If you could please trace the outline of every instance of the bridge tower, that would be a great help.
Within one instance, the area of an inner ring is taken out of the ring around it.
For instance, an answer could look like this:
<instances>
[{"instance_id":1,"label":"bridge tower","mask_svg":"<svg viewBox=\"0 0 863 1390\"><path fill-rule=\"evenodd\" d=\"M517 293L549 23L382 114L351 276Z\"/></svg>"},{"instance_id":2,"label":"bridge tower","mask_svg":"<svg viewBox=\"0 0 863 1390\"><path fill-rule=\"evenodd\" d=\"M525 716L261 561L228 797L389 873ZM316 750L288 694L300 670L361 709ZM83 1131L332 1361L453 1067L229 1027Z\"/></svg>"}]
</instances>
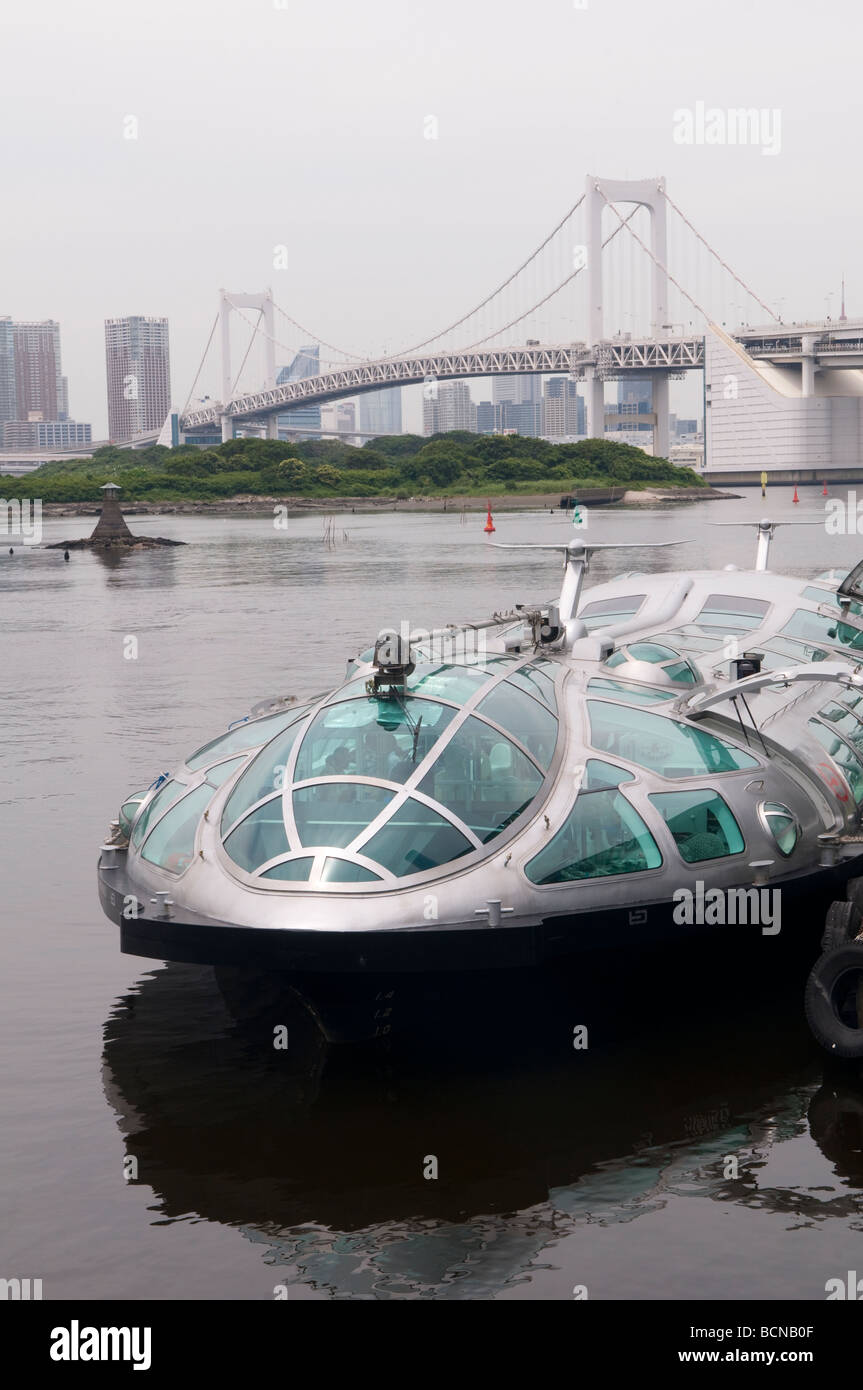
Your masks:
<instances>
[{"instance_id":1,"label":"bridge tower","mask_svg":"<svg viewBox=\"0 0 863 1390\"><path fill-rule=\"evenodd\" d=\"M665 181L663 177L644 180L610 180L587 175L586 183L588 296L588 326L589 346L595 348L604 339L602 247L602 215L607 203L625 202L647 207L650 211L652 265L651 296L651 335L659 339L667 325L667 249ZM667 458L669 445L669 387L667 373L656 372L652 374L653 406L656 418L653 436L655 454ZM591 436L602 438L604 434L604 380L595 367L588 385L587 408L587 429Z\"/></svg>"},{"instance_id":2,"label":"bridge tower","mask_svg":"<svg viewBox=\"0 0 863 1390\"><path fill-rule=\"evenodd\" d=\"M230 330L232 309L256 308L263 317L266 380L263 389L274 389L276 376L275 359L273 297L271 289L257 294L233 293L221 289L220 293L219 314L221 337L222 405L226 406L231 398L233 385ZM221 430L223 443L234 435L232 418L223 411L221 415ZM278 415L269 415L267 419L267 437L277 438Z\"/></svg>"}]
</instances>

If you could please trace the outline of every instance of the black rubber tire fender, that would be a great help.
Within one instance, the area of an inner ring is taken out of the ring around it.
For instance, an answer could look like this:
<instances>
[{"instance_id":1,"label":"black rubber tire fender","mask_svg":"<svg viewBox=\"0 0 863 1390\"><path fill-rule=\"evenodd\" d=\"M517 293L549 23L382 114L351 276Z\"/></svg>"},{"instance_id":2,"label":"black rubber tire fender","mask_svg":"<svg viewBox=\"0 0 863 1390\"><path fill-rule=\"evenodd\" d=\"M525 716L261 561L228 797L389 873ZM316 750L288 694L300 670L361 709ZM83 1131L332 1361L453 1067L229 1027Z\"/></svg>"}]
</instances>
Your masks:
<instances>
[{"instance_id":1,"label":"black rubber tire fender","mask_svg":"<svg viewBox=\"0 0 863 1390\"><path fill-rule=\"evenodd\" d=\"M863 1059L863 1026L853 1028L839 1016L836 1006L836 991L843 977L853 971L859 972L857 991L857 1008L858 1022L863 1025L863 941L851 941L821 956L810 973L805 990L804 1005L807 1022L818 1043L834 1056L852 1059Z\"/></svg>"},{"instance_id":2,"label":"black rubber tire fender","mask_svg":"<svg viewBox=\"0 0 863 1390\"><path fill-rule=\"evenodd\" d=\"M854 940L860 931L863 924L860 910L854 900L832 901L826 915L824 931L821 940L821 949L823 953L828 953Z\"/></svg>"},{"instance_id":3,"label":"black rubber tire fender","mask_svg":"<svg viewBox=\"0 0 863 1390\"><path fill-rule=\"evenodd\" d=\"M856 877L847 880L845 887L845 895L846 899L854 904L861 915L861 922L863 922L863 877Z\"/></svg>"}]
</instances>

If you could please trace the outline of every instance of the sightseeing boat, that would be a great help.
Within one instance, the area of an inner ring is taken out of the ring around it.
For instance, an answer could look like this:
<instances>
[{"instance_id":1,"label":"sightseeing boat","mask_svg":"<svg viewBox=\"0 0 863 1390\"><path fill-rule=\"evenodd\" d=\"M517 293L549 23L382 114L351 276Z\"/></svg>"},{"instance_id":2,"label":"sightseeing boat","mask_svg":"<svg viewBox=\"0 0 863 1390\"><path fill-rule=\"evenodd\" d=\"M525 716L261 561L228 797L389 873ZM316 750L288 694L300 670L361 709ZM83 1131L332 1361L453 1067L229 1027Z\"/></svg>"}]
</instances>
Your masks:
<instances>
[{"instance_id":1,"label":"sightseeing boat","mask_svg":"<svg viewBox=\"0 0 863 1390\"><path fill-rule=\"evenodd\" d=\"M775 523L762 521L753 570L629 573L584 590L589 554L607 547L578 538L551 549L564 554L563 586L557 603L515 609L417 638L385 634L349 662L344 682L333 692L269 700L123 803L98 863L103 910L119 926L123 951L147 957L304 972L389 972L525 966L596 947L659 942L722 928L769 936L791 928L792 906L834 902L831 946L855 937L860 918L855 877L863 843L858 827L863 793L863 568L810 581L771 573L766 566Z\"/></svg>"}]
</instances>

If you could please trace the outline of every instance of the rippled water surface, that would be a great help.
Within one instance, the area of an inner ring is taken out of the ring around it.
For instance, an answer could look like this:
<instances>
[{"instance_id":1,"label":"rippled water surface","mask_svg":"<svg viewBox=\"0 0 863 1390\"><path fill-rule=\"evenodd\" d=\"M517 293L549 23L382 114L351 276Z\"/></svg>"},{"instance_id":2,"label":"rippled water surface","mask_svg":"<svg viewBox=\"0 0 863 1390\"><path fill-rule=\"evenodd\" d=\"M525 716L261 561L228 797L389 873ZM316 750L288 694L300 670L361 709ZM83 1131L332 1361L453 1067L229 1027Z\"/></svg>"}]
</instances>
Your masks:
<instances>
[{"instance_id":1,"label":"rippled water surface","mask_svg":"<svg viewBox=\"0 0 863 1390\"><path fill-rule=\"evenodd\" d=\"M568 1299L579 1284L594 1298L823 1298L825 1280L860 1266L863 1085L859 1068L830 1066L809 1040L799 1000L809 956L736 960L676 952L649 968L625 957L555 972L395 985L390 1045L329 1044L315 1018L338 1019L368 1005L338 992L312 1001L263 981L121 956L116 928L100 914L95 875L97 848L122 799L268 695L323 689L341 679L345 660L392 622L431 626L554 595L559 579L555 557L488 549L479 517L410 514L339 517L334 548L323 544L321 517L292 518L286 533L264 519L135 518L134 529L185 540L186 546L106 559L19 546L0 557L2 968L0 986L3 1110L0 1131L0 1276L42 1278L45 1298L268 1298L283 1284L292 1298ZM786 489L733 501L590 513L592 539L686 541L676 549L596 558L590 582L630 569L749 566L755 534L708 524L763 515L824 520L819 489L807 488L795 508ZM809 576L858 561L863 543L813 527L777 533L771 565ZM496 540L570 539L563 515L499 515ZM45 542L89 533L93 521L48 520ZM289 1052L272 1050L274 1020L289 1026ZM590 1025L589 1051L572 1050L573 1026ZM725 1156L739 1156L739 1176L726 1175ZM129 636L138 638L137 660L125 659ZM440 1176L423 1177L432 1154Z\"/></svg>"}]
</instances>

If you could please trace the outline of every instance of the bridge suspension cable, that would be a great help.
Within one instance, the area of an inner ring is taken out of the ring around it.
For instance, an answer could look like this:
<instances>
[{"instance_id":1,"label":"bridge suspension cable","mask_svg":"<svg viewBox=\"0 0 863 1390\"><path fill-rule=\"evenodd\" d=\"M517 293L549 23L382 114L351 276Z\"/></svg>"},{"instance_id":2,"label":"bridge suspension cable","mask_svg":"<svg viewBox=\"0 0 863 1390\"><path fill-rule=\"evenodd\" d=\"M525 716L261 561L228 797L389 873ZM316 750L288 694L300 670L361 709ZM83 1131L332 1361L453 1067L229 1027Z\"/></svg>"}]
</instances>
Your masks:
<instances>
[{"instance_id":1,"label":"bridge suspension cable","mask_svg":"<svg viewBox=\"0 0 863 1390\"><path fill-rule=\"evenodd\" d=\"M231 387L231 398L233 396L249 355L257 333L258 329L263 318L263 310L259 308L257 324L252 325L253 330L242 361Z\"/></svg>"},{"instance_id":2,"label":"bridge suspension cable","mask_svg":"<svg viewBox=\"0 0 863 1390\"><path fill-rule=\"evenodd\" d=\"M470 351L515 326L540 308L576 278L585 267L582 265L577 267L562 281L546 295L523 313L502 327L495 330L484 337L469 345L465 350ZM617 235L620 231L637 213L639 207L635 207L605 239L602 243L603 250Z\"/></svg>"},{"instance_id":3,"label":"bridge suspension cable","mask_svg":"<svg viewBox=\"0 0 863 1390\"><path fill-rule=\"evenodd\" d=\"M665 189L665 201L677 214L716 260L732 277L750 297L754 299L770 316L776 323L781 322L780 318L736 273L732 268L707 241L671 198Z\"/></svg>"},{"instance_id":4,"label":"bridge suspension cable","mask_svg":"<svg viewBox=\"0 0 863 1390\"><path fill-rule=\"evenodd\" d=\"M207 342L192 384L181 412L181 414L185 414L187 410L195 390L215 333L219 318L218 313L214 319Z\"/></svg>"},{"instance_id":5,"label":"bridge suspension cable","mask_svg":"<svg viewBox=\"0 0 863 1390\"><path fill-rule=\"evenodd\" d=\"M572 217L584 201L585 196L583 193L565 215L546 237L512 274L484 299L467 313L442 330L428 338L403 350L397 357L406 356L421 349L438 340L473 317L501 293L531 264ZM574 277L570 276L556 288L559 290ZM547 300L540 300L540 305Z\"/></svg>"},{"instance_id":6,"label":"bridge suspension cable","mask_svg":"<svg viewBox=\"0 0 863 1390\"><path fill-rule=\"evenodd\" d=\"M629 218L624 219L615 205L608 198L600 185L598 189L606 205L611 208L619 220L620 228L626 226L629 233L642 247L656 266L660 269L667 278L707 322L711 322L711 316L683 287L675 278L668 269L654 254L637 232L628 224Z\"/></svg>"}]
</instances>

